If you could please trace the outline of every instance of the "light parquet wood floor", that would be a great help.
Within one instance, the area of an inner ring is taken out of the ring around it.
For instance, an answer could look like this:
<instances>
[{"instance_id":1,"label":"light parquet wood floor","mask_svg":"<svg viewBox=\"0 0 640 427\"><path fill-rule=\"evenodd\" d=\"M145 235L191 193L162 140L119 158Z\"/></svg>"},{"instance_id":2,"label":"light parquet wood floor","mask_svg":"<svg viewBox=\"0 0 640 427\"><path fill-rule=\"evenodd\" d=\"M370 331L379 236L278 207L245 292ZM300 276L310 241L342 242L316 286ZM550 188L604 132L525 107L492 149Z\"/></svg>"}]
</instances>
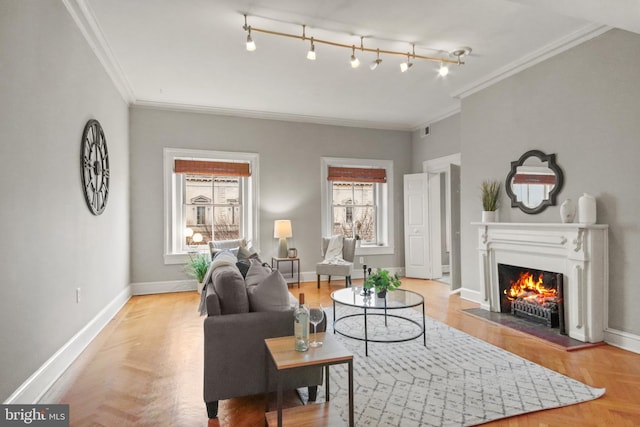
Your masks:
<instances>
[{"instance_id":1,"label":"light parquet wood floor","mask_svg":"<svg viewBox=\"0 0 640 427\"><path fill-rule=\"evenodd\" d=\"M262 427L264 423L264 401L262 396L232 399L220 403L219 419L208 421L202 395L203 349L202 318L196 313L199 297L196 292L178 293L133 297L43 398L42 403L69 403L71 426L157 426ZM478 306L454 295L450 297L447 285L431 281L403 279L403 287L425 295L427 315L513 353L592 386L608 389L603 397L586 403L514 417L486 424L486 426L640 426L640 355L608 345L574 352L570 352L534 337L466 314L461 310ZM330 285L325 282L317 290L315 282L304 283L301 289L308 303L319 301L330 306L330 292L343 286L343 282L339 281ZM298 404L293 394L286 400L288 405ZM292 293L297 294L298 288L291 288Z\"/></svg>"}]
</instances>

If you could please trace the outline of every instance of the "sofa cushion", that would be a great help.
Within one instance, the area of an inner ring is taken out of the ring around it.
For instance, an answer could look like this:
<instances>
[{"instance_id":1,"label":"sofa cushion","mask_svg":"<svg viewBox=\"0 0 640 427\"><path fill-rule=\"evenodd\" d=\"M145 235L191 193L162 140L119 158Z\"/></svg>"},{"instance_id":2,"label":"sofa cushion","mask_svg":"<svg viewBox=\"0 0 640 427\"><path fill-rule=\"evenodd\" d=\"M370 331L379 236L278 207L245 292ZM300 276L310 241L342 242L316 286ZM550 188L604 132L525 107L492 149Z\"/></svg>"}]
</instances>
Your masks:
<instances>
[{"instance_id":1,"label":"sofa cushion","mask_svg":"<svg viewBox=\"0 0 640 427\"><path fill-rule=\"evenodd\" d=\"M262 282L271 272L271 267L263 265L259 259L250 259L251 265L248 270L245 279L247 288L258 284Z\"/></svg>"},{"instance_id":2,"label":"sofa cushion","mask_svg":"<svg viewBox=\"0 0 640 427\"><path fill-rule=\"evenodd\" d=\"M290 300L290 295L287 284L283 276L278 270L274 270L263 280L257 284L252 286L248 286L247 289L251 312L274 311L283 311L291 309Z\"/></svg>"},{"instance_id":3,"label":"sofa cushion","mask_svg":"<svg viewBox=\"0 0 640 427\"><path fill-rule=\"evenodd\" d=\"M214 288L219 300L220 306L220 310L223 315L227 314L244 313L249 312L249 303L244 281L243 277L238 268L234 265L224 265L215 269L212 274L212 280Z\"/></svg>"}]
</instances>

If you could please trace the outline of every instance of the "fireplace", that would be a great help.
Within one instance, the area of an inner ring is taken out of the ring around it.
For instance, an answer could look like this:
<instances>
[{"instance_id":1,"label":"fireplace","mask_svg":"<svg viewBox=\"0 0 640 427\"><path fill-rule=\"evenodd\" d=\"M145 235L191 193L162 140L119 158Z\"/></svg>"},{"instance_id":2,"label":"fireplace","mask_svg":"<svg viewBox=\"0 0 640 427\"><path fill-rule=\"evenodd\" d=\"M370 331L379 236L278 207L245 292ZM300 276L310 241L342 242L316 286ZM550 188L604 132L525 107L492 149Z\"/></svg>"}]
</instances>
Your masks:
<instances>
[{"instance_id":1,"label":"fireplace","mask_svg":"<svg viewBox=\"0 0 640 427\"><path fill-rule=\"evenodd\" d=\"M510 313L517 317L523 318L532 322L543 324L549 328L559 328L561 334L565 334L564 322L563 273L558 273L498 263L498 278L500 301L500 312L505 313Z\"/></svg>"},{"instance_id":2,"label":"fireplace","mask_svg":"<svg viewBox=\"0 0 640 427\"><path fill-rule=\"evenodd\" d=\"M560 287L562 307L558 307L557 320L558 327L564 327L568 336L580 341L593 343L603 341L606 327L608 300L608 227L604 225L525 223L475 223L478 227L479 289L477 295L463 289L462 296L479 302L481 308L495 312L502 312L504 291L500 286L499 264L515 267L524 266L533 271L535 280L543 272L543 281L547 280L545 274L549 274L549 284L556 280L552 287ZM553 319L556 315L531 305L518 303L517 315L526 316L531 319L541 317L546 322L547 315Z\"/></svg>"}]
</instances>

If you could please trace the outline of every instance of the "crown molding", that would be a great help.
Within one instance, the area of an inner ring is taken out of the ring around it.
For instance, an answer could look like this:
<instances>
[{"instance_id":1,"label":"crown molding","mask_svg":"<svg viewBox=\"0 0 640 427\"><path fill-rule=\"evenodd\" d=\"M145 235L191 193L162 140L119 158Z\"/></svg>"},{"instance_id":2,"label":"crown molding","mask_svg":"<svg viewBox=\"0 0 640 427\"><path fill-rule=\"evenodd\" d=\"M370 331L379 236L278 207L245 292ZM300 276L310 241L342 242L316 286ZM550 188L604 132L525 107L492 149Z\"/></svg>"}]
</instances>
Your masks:
<instances>
[{"instance_id":1,"label":"crown molding","mask_svg":"<svg viewBox=\"0 0 640 427\"><path fill-rule=\"evenodd\" d=\"M98 23L92 10L85 0L62 0L63 3L94 53L111 79L123 99L127 104L131 104L135 98L132 88L113 53Z\"/></svg>"},{"instance_id":2,"label":"crown molding","mask_svg":"<svg viewBox=\"0 0 640 427\"><path fill-rule=\"evenodd\" d=\"M406 131L411 131L412 127L408 124L373 121L361 120L343 119L334 117L326 117L262 111L219 107L177 103L175 102L161 102L141 99L137 99L132 105L134 107L139 107L181 112L190 112L244 118L249 118L293 122L360 128L385 130Z\"/></svg>"},{"instance_id":3,"label":"crown molding","mask_svg":"<svg viewBox=\"0 0 640 427\"><path fill-rule=\"evenodd\" d=\"M580 29L541 48L515 61L456 91L451 94L452 97L462 99L477 92L493 85L509 77L535 65L547 59L562 53L574 47L598 36L612 29L613 27L596 24L588 24Z\"/></svg>"}]
</instances>

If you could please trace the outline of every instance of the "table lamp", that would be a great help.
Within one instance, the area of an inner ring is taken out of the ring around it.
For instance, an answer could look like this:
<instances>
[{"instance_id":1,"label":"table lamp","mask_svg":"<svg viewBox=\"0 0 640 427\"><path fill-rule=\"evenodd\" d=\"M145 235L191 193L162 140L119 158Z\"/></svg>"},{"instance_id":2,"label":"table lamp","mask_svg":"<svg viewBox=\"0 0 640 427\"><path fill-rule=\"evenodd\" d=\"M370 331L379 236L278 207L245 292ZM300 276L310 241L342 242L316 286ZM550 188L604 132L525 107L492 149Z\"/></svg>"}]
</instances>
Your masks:
<instances>
[{"instance_id":1,"label":"table lamp","mask_svg":"<svg viewBox=\"0 0 640 427\"><path fill-rule=\"evenodd\" d=\"M278 258L287 258L287 243L286 239L292 236L292 229L290 220L275 220L274 225L274 238L279 238Z\"/></svg>"}]
</instances>

